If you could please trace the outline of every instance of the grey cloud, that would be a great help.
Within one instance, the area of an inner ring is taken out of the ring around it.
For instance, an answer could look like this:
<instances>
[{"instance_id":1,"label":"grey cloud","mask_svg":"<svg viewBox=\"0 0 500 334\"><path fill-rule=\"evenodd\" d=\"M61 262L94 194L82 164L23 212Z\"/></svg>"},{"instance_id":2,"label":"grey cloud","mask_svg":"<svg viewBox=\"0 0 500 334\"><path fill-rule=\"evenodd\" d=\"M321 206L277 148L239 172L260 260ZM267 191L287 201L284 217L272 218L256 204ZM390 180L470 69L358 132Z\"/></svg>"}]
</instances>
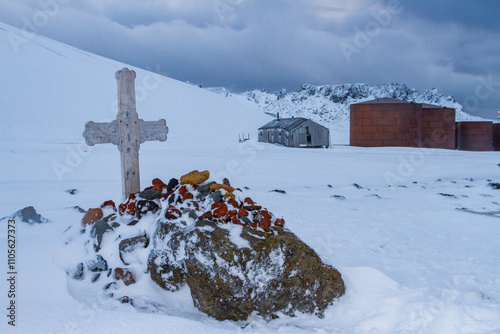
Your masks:
<instances>
[{"instance_id":1,"label":"grey cloud","mask_svg":"<svg viewBox=\"0 0 500 334\"><path fill-rule=\"evenodd\" d=\"M106 0L87 0L69 3L40 33L91 52L144 68L152 69L179 80L210 86L224 86L238 91L261 88L276 89L297 89L302 83L321 84L333 84L355 82L378 84L389 82L400 82L419 89L438 88L441 92L455 96L459 102L474 94L480 76L492 75L496 81L500 81L500 62L497 57L500 50L493 9L487 11L482 5L472 6L470 2L400 0L401 11L394 14L361 46L354 43L367 26L374 27L375 17L388 9L389 0L339 0L333 1L311 0L211 0L130 1ZM16 26L22 26L22 17L30 18L39 7L39 2L32 0L4 0L6 5L0 14L0 20ZM479 108L469 111L495 118L500 101L497 94L481 102ZM357 47L349 62L342 51L341 42ZM500 7L491 0L473 3Z\"/></svg>"}]
</instances>

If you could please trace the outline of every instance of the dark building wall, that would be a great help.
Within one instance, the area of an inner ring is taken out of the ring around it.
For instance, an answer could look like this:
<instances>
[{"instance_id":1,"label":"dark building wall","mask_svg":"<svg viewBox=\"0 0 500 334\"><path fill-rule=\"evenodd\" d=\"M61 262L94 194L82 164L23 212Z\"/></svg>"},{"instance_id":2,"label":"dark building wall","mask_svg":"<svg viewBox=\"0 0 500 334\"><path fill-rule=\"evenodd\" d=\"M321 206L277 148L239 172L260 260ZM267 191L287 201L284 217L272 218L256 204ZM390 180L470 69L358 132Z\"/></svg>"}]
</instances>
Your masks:
<instances>
[{"instance_id":1,"label":"dark building wall","mask_svg":"<svg viewBox=\"0 0 500 334\"><path fill-rule=\"evenodd\" d=\"M494 150L496 151L500 151L500 123L494 123L493 126L493 142Z\"/></svg>"},{"instance_id":2,"label":"dark building wall","mask_svg":"<svg viewBox=\"0 0 500 334\"><path fill-rule=\"evenodd\" d=\"M491 151L493 148L493 127L492 122L457 122L457 149L461 150L476 151Z\"/></svg>"},{"instance_id":3,"label":"dark building wall","mask_svg":"<svg viewBox=\"0 0 500 334\"><path fill-rule=\"evenodd\" d=\"M420 104L408 103L376 103L372 104L353 104L350 108L350 145L367 147L386 146L417 147L421 145L422 141L422 107Z\"/></svg>"},{"instance_id":4,"label":"dark building wall","mask_svg":"<svg viewBox=\"0 0 500 334\"><path fill-rule=\"evenodd\" d=\"M422 112L422 146L427 148L456 149L456 134L455 109L447 108L437 108L423 107Z\"/></svg>"}]
</instances>

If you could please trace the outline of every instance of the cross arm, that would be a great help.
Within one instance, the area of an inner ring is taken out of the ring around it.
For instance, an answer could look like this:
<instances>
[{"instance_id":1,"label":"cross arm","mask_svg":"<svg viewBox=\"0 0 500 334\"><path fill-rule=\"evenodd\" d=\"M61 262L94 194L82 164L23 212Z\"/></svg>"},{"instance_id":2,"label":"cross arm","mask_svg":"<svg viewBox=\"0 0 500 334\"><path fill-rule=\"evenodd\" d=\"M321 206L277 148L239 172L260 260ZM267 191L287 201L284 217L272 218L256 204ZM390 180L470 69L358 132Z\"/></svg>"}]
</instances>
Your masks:
<instances>
[{"instance_id":1,"label":"cross arm","mask_svg":"<svg viewBox=\"0 0 500 334\"><path fill-rule=\"evenodd\" d=\"M100 144L109 143L117 145L119 144L119 137L117 121L115 120L108 123L97 123L90 121L85 124L85 128L83 132L84 137L88 146L92 146L96 144Z\"/></svg>"},{"instance_id":2,"label":"cross arm","mask_svg":"<svg viewBox=\"0 0 500 334\"><path fill-rule=\"evenodd\" d=\"M143 143L146 141L155 141L157 140L162 142L167 140L168 128L164 119L161 119L157 121L144 121L141 119L139 120L140 132L140 142Z\"/></svg>"}]
</instances>

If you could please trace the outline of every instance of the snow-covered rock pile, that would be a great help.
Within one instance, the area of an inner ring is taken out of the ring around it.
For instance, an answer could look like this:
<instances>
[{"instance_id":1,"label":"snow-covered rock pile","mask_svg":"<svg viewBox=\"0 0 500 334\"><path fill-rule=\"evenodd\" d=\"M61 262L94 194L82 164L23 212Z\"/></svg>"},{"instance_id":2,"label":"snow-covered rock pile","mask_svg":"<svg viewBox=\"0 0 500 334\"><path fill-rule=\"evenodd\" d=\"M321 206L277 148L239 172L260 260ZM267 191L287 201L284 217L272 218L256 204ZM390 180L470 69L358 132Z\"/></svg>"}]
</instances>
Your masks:
<instances>
[{"instance_id":1,"label":"snow-covered rock pile","mask_svg":"<svg viewBox=\"0 0 500 334\"><path fill-rule=\"evenodd\" d=\"M106 201L98 208L88 210L83 218L81 232L69 242L80 246L82 259L68 272L70 290L75 297L87 302L105 304L111 301L129 304L141 310L156 311L166 307L158 297L149 299L144 287L155 285L163 288L164 294L172 295L188 287L194 304L201 311L219 320L244 320L254 312L270 319L282 314L293 315L297 312L312 313L321 316L329 304L346 291L340 274L336 269L324 264L315 252L284 227L285 222L243 194L243 190L232 187L226 178L222 184L208 181L210 173L194 171L178 179L173 179L167 184L158 179L153 180L153 186L130 196L126 202L116 207L112 201Z\"/></svg>"}]
</instances>

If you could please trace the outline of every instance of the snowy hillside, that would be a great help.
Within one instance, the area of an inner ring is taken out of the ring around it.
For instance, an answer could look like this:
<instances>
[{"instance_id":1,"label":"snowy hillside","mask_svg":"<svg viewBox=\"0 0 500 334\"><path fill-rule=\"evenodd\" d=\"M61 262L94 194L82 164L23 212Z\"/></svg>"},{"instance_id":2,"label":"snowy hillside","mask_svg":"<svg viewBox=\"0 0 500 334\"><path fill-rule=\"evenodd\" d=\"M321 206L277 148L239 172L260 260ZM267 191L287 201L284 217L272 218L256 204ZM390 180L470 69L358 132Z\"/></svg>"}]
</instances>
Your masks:
<instances>
[{"instance_id":1,"label":"snowy hillside","mask_svg":"<svg viewBox=\"0 0 500 334\"><path fill-rule=\"evenodd\" d=\"M349 130L349 104L362 102L378 98L389 97L419 103L427 103L456 109L456 119L460 121L481 119L465 113L462 105L455 101L453 97L440 94L437 89L431 89L420 92L403 84L392 83L383 85L379 87L362 84L350 84L317 86L305 84L297 91L289 91L283 90L276 92L270 92L266 90L255 90L239 94L231 93L223 88L208 88L208 90L218 93L228 98L233 99L251 106L255 106L260 110L271 115L279 113L283 117L289 117L293 116L309 118L331 129L334 136L338 131L345 132Z\"/></svg>"},{"instance_id":2,"label":"snowy hillside","mask_svg":"<svg viewBox=\"0 0 500 334\"><path fill-rule=\"evenodd\" d=\"M256 313L245 322L217 321L196 310L188 293L175 298L154 285L136 286L136 292L153 295L169 307L156 313L143 312L128 304L112 305L90 302L98 293L78 300L72 297L67 281L66 265L86 256L67 250L72 236L80 230L83 214L80 209L98 208L105 200L121 203L120 157L117 147L111 144L86 147L83 143L82 132L86 121L109 121L116 117L116 71L127 65L84 52L39 36L31 37L16 50L11 45L12 38L24 38L19 30L0 23L0 173L0 265L3 277L0 281L1 333L270 333L429 333L500 333L500 224L496 212L500 211L500 154L496 152L473 152L408 148L374 148L336 147L332 149L293 149L255 142L256 129L271 118L244 97L241 102L137 68L136 85L139 117L145 120L166 119L170 131L166 142L148 142L141 145L140 154L141 187L148 187L154 178L169 180L195 169L211 171L211 179L220 182L225 177L255 200L286 221L286 227L317 252L323 262L338 269L345 283L347 293L326 310L322 319L312 315L285 316L268 322ZM16 248L15 256L16 285L7 282L9 234L7 224L15 224ZM49 223L33 225L10 219L18 210L32 205ZM9 325L8 309L13 300L16 306L16 327ZM238 143L239 133L250 133L253 140ZM15 297L8 297L10 289L15 289Z\"/></svg>"}]
</instances>

